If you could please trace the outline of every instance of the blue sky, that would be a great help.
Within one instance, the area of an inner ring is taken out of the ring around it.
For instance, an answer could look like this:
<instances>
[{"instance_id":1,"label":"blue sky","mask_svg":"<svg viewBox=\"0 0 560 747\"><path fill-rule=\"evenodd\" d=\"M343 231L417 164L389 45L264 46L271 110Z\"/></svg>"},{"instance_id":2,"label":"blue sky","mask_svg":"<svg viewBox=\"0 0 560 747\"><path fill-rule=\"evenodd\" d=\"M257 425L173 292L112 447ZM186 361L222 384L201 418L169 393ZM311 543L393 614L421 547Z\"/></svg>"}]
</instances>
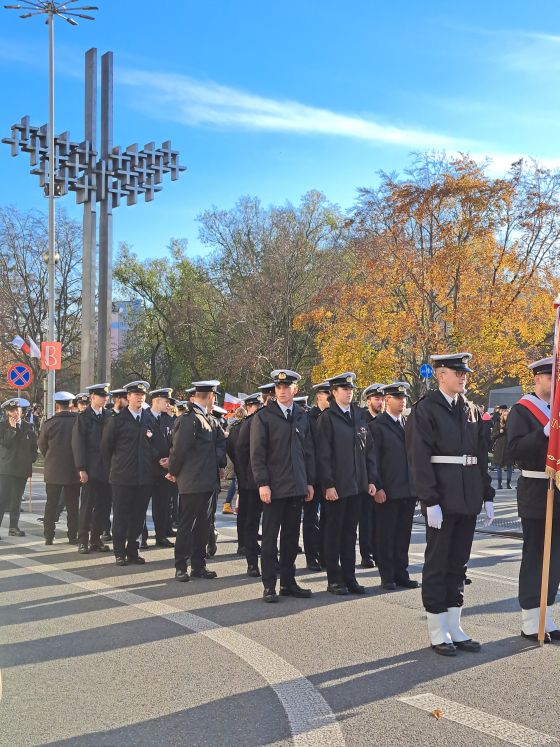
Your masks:
<instances>
[{"instance_id":1,"label":"blue sky","mask_svg":"<svg viewBox=\"0 0 560 747\"><path fill-rule=\"evenodd\" d=\"M560 73L560 5L557 0L453 3L447 1L295 0L213 0L98 0L97 20L73 28L63 22L56 26L56 131L69 130L74 140L83 139L83 54L91 46L115 52L115 144L126 145L171 139L188 169L176 183L168 181L152 203L116 209L114 221L114 244L127 240L142 257L162 255L170 238L187 238L192 256L205 252L197 240L196 215L213 205L227 209L242 195L258 195L265 205L297 201L308 189L319 189L346 210L353 205L357 187L375 184L378 170L403 171L413 151L436 149L492 157L496 175L521 155L535 156L551 167L560 166L558 77ZM0 9L1 137L27 112L37 125L47 120L47 30L39 19L19 20L17 12ZM0 146L0 204L47 209L34 177L29 175L26 157L11 158L8 145ZM79 218L72 194L57 203Z\"/></svg>"}]
</instances>

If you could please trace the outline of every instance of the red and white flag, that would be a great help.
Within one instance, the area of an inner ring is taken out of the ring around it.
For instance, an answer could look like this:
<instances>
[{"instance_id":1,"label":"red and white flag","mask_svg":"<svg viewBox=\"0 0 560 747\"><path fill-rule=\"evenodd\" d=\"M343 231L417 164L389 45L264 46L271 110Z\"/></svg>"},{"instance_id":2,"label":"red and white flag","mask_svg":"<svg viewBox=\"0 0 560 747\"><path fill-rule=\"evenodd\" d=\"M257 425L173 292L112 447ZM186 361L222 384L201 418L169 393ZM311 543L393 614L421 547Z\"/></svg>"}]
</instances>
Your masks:
<instances>
[{"instance_id":1,"label":"red and white flag","mask_svg":"<svg viewBox=\"0 0 560 747\"><path fill-rule=\"evenodd\" d=\"M40 350L36 343L34 342L32 338L28 337L28 343L20 336L16 335L10 344L18 349L23 351L24 353L33 358L40 358L41 356Z\"/></svg>"},{"instance_id":2,"label":"red and white flag","mask_svg":"<svg viewBox=\"0 0 560 747\"><path fill-rule=\"evenodd\" d=\"M24 339L18 335L16 335L10 344L20 350L21 350L28 355L30 354L30 347Z\"/></svg>"},{"instance_id":3,"label":"red and white flag","mask_svg":"<svg viewBox=\"0 0 560 747\"><path fill-rule=\"evenodd\" d=\"M224 397L224 401L223 406L228 412L233 412L236 408L242 404L242 400L226 392Z\"/></svg>"},{"instance_id":4,"label":"red and white flag","mask_svg":"<svg viewBox=\"0 0 560 747\"><path fill-rule=\"evenodd\" d=\"M557 486L560 490L560 296L555 301L556 314L553 355L553 362L552 383L550 407L550 432L546 463L546 471L548 475L554 479Z\"/></svg>"}]
</instances>

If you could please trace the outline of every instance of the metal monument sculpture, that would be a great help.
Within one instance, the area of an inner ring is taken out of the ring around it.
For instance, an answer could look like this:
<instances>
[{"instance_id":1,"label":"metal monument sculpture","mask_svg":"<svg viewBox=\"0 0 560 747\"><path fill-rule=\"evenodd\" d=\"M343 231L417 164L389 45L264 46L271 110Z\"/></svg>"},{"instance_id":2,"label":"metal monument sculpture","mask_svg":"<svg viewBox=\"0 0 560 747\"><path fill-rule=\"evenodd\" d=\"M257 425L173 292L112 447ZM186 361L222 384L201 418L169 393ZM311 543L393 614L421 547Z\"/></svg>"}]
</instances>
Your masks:
<instances>
[{"instance_id":1,"label":"metal monument sculpture","mask_svg":"<svg viewBox=\"0 0 560 747\"><path fill-rule=\"evenodd\" d=\"M109 381L111 364L110 335L112 304L112 212L125 201L128 206L136 204L141 194L148 203L163 187L163 177L167 174L175 181L186 167L179 165L179 152L172 149L170 140L157 147L152 141L140 149L136 143L125 148L113 145L113 52L108 52L101 56L101 110L99 148L97 142L97 49L92 48L85 55L84 141L71 141L68 131L54 137L54 191L57 198L74 191L77 204L83 205L83 234L82 341L80 382L82 388L94 379L94 343L97 207L99 203L99 233L97 341L97 379ZM2 142L11 146L11 154L29 153L30 173L39 176L39 184L48 196L50 190L48 125L34 126L25 115L19 123L12 125L10 138L3 138Z\"/></svg>"}]
</instances>

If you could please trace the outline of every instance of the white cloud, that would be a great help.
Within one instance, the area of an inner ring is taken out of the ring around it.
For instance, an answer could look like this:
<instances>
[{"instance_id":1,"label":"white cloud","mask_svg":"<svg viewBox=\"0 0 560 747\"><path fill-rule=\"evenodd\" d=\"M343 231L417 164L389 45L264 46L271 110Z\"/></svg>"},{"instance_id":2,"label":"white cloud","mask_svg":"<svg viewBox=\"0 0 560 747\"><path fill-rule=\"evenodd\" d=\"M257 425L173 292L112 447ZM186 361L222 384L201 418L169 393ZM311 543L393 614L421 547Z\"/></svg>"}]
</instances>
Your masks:
<instances>
[{"instance_id":1,"label":"white cloud","mask_svg":"<svg viewBox=\"0 0 560 747\"><path fill-rule=\"evenodd\" d=\"M320 135L330 135L419 149L445 149L468 147L469 143L443 134L378 123L365 117L339 113L326 109L314 107L290 100L277 100L256 95L213 82L201 82L186 76L175 74L153 73L139 70L121 69L118 76L119 82L141 90L139 101L143 110L150 110L157 116L191 125L210 125L218 127Z\"/></svg>"}]
</instances>

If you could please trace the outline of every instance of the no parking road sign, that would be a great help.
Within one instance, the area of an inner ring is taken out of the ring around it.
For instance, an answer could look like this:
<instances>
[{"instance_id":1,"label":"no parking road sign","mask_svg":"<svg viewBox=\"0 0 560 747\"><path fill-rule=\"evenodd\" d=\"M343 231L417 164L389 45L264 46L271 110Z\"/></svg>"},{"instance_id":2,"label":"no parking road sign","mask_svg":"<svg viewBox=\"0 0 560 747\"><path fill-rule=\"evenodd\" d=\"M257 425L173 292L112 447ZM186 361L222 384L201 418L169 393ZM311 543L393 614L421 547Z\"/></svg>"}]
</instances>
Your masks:
<instances>
[{"instance_id":1,"label":"no parking road sign","mask_svg":"<svg viewBox=\"0 0 560 747\"><path fill-rule=\"evenodd\" d=\"M18 389L25 389L29 387L33 380L33 376L31 368L25 364L15 364L8 369L7 376L8 384L12 387Z\"/></svg>"}]
</instances>

